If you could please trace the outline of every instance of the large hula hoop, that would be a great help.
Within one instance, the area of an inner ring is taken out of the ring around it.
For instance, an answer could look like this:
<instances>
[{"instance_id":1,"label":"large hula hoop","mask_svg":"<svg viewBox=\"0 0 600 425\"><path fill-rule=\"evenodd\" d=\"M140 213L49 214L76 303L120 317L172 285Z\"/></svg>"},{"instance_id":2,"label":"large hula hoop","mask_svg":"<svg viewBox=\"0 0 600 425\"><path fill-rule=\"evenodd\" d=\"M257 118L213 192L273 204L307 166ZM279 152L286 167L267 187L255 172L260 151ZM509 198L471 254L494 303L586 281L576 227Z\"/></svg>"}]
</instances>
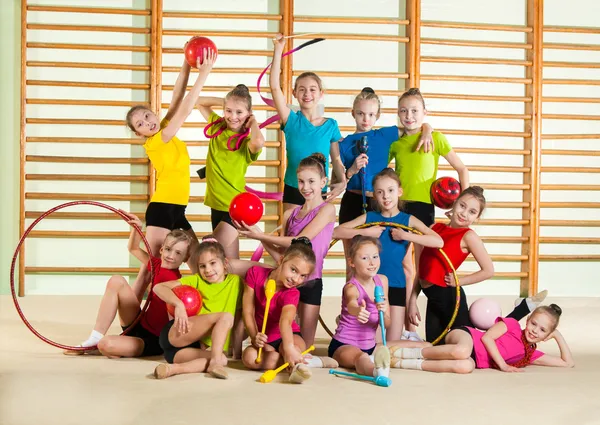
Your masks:
<instances>
[{"instance_id":1,"label":"large hula hoop","mask_svg":"<svg viewBox=\"0 0 600 425\"><path fill-rule=\"evenodd\" d=\"M442 248L438 249L446 261L452 271L456 284L456 302L454 311L448 324L445 329L432 343L432 345L438 344L446 335L451 329L457 316L460 304L460 284L458 275L453 265ZM422 236L423 233L413 228L396 223L390 222L371 222L355 227L355 229L362 229L374 226L381 226L399 228ZM319 321L321 325L330 336L333 337L333 332L329 329L320 315L319 316ZM334 238L330 244L329 249L339 240Z\"/></svg>"},{"instance_id":2,"label":"large hula hoop","mask_svg":"<svg viewBox=\"0 0 600 425\"><path fill-rule=\"evenodd\" d=\"M124 213L117 209L108 205L94 201L72 201L57 206L47 211L38 217L26 230L22 236L15 250L11 264L10 277L11 293L15 307L21 319L30 331L40 339L45 342L55 347L66 350L77 351L88 351L96 349L98 346L84 347L68 346L51 340L41 334L32 326L23 313L19 304L15 287L14 270L15 272L16 263L20 250L28 235L39 222L53 213L57 211L71 206L80 205L91 205L110 210L128 222L129 218ZM148 296L145 303L137 317L127 329L120 334L125 336L128 330L133 328L141 319L148 307L152 299L153 293L152 290ZM135 223L133 226L142 239L149 255L153 256L149 244L142 231ZM151 261L151 281L153 280L155 271Z\"/></svg>"}]
</instances>

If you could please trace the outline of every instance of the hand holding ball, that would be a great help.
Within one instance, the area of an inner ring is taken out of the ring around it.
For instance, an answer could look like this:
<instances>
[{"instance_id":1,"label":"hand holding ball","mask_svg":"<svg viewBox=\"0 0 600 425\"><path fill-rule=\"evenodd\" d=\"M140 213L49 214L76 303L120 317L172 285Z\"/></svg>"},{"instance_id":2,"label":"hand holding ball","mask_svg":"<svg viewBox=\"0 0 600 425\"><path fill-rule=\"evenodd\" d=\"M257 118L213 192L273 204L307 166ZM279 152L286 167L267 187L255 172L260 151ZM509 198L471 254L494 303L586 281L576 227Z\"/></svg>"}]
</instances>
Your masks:
<instances>
[{"instance_id":1,"label":"hand holding ball","mask_svg":"<svg viewBox=\"0 0 600 425\"><path fill-rule=\"evenodd\" d=\"M431 198L434 205L442 209L450 209L460 194L461 192L461 187L459 182L455 179L451 177L440 177L431 185Z\"/></svg>"},{"instance_id":2,"label":"hand holding ball","mask_svg":"<svg viewBox=\"0 0 600 425\"><path fill-rule=\"evenodd\" d=\"M210 49L216 53L214 54L218 54L218 50L215 44L207 37L195 36L190 39L186 44L184 49L185 55L186 60L190 66L195 68L197 64L197 59L200 58L200 63L202 63L203 53L204 49Z\"/></svg>"},{"instance_id":3,"label":"hand holding ball","mask_svg":"<svg viewBox=\"0 0 600 425\"><path fill-rule=\"evenodd\" d=\"M173 291L178 298L183 301L186 311L188 317L195 316L200 312L202 305L202 296L198 290L190 286L185 285L181 285L174 288L173 287ZM174 317L174 311L175 307L171 304L167 304L167 310L170 315Z\"/></svg>"},{"instance_id":4,"label":"hand holding ball","mask_svg":"<svg viewBox=\"0 0 600 425\"><path fill-rule=\"evenodd\" d=\"M263 204L259 197L252 193L244 192L234 197L230 204L229 211L230 217L237 222L246 224L248 226L252 226L259 222L263 216L264 210Z\"/></svg>"}]
</instances>

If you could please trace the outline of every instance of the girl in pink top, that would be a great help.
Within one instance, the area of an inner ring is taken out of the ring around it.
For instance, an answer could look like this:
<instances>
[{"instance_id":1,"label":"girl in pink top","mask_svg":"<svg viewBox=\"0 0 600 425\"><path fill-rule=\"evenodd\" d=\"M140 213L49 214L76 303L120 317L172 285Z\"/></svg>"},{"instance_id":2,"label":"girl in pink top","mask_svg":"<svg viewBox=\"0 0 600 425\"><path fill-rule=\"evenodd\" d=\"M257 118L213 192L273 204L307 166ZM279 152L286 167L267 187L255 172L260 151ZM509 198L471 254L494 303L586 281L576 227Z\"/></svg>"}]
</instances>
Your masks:
<instances>
[{"instance_id":1,"label":"girl in pink top","mask_svg":"<svg viewBox=\"0 0 600 425\"><path fill-rule=\"evenodd\" d=\"M316 257L314 270L307 278L307 283L300 289L299 312L302 334L308 346L313 345L320 311L321 299L323 287L322 279L323 262L331 241L336 220L336 213L335 208L332 204L324 202L321 193L327 182L325 171L325 157L319 153L315 153L301 161L297 169L298 187L305 201L304 205L285 211L283 218L285 225L283 236L276 236L265 234L256 226L249 227L242 223L235 223L239 228L240 234L253 239L260 240L265 248L276 259L280 258L282 250L289 246L294 237L304 236L310 239Z\"/></svg>"},{"instance_id":2,"label":"girl in pink top","mask_svg":"<svg viewBox=\"0 0 600 425\"><path fill-rule=\"evenodd\" d=\"M377 346L375 337L379 323L379 311L384 311L384 323L387 328L391 321L388 300L388 280L386 276L377 274L379 270L381 245L379 239L367 236L357 235L352 239L349 249L348 263L351 269L352 279L344 286L342 300L342 312L336 332L329 346L328 354L344 368L353 368L360 374L370 376L388 376L391 358L389 349L385 346ZM427 347L428 343L403 340L388 342L397 349L404 347ZM383 288L384 298L382 302L374 303L375 289L378 285Z\"/></svg>"},{"instance_id":3,"label":"girl in pink top","mask_svg":"<svg viewBox=\"0 0 600 425\"><path fill-rule=\"evenodd\" d=\"M250 369L257 370L275 369L282 360L289 362L292 369L289 380L295 383L301 383L310 377L311 373L308 367L337 367L337 363L328 357L321 358L308 355L303 357L301 353L307 346L300 333L300 328L294 320L300 296L298 288L313 271L315 264L315 256L310 241L304 237L293 240L276 268L256 266L249 269L246 275L246 284L243 297L243 321L253 344L245 349L242 358L244 365ZM260 332L262 326L266 304L265 286L270 278L276 283L276 290L270 301L269 312L267 319L265 333ZM264 349L260 362L256 362L259 348Z\"/></svg>"},{"instance_id":4,"label":"girl in pink top","mask_svg":"<svg viewBox=\"0 0 600 425\"><path fill-rule=\"evenodd\" d=\"M476 368L494 368L507 372L521 372L522 368L530 364L543 366L566 367L574 367L574 359L564 338L557 328L562 309L554 303L549 306L538 306L528 318L524 329L522 330L517 320L510 318L498 318L493 326L485 332L469 327L462 327L451 331L445 338L445 345L425 348L400 348L393 351L392 367L423 370L435 372L470 373ZM548 355L536 349L537 343L554 339L558 345L561 357Z\"/></svg>"}]
</instances>

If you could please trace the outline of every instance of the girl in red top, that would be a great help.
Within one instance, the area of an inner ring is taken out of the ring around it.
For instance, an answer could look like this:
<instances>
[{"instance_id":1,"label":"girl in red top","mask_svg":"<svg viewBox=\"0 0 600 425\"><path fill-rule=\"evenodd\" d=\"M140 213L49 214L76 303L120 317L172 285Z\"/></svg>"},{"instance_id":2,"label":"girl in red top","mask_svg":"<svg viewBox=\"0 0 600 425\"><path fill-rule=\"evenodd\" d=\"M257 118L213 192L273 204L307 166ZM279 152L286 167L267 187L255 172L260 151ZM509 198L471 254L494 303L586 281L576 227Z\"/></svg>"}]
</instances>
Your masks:
<instances>
[{"instance_id":1,"label":"girl in red top","mask_svg":"<svg viewBox=\"0 0 600 425\"><path fill-rule=\"evenodd\" d=\"M158 296L152 299L148 308L139 322L123 336L117 335L105 336L118 312L121 325L124 330L128 328L140 313L140 304L147 285L140 287L141 291L136 293L123 276L113 276L108 281L104 295L101 301L95 325L88 339L81 343L81 347L91 347L96 345L101 354L111 358L152 356L161 355L163 351L159 344L159 336L162 329L169 320L165 303ZM158 283L176 280L182 277L179 268L182 263L188 260L190 247L192 241L188 233L182 230L172 230L166 237L160 249L160 258L152 257L140 247L141 238L137 231L132 227L127 248L142 264L146 264L149 273L152 265L154 269L153 287ZM135 224L141 229L143 224L136 215L125 213L130 217L129 224ZM67 351L63 354L70 355L81 355L84 351Z\"/></svg>"}]
</instances>

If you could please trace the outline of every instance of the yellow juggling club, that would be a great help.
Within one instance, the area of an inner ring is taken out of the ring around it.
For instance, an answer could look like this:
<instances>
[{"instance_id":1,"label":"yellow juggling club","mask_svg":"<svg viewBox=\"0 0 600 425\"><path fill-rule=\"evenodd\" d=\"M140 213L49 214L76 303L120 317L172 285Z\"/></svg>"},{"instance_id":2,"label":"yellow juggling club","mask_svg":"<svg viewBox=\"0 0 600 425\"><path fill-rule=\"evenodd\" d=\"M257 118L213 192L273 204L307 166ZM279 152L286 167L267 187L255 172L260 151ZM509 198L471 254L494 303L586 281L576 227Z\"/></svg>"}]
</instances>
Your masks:
<instances>
[{"instance_id":1,"label":"yellow juggling club","mask_svg":"<svg viewBox=\"0 0 600 425\"><path fill-rule=\"evenodd\" d=\"M270 305L271 300L275 293L276 289L276 283L274 279L269 279L266 284L265 287L266 302L264 315L261 333L265 333L266 329L267 321ZM258 355L255 361L256 364L259 364L261 362L262 348L261 346L258 351Z\"/></svg>"}]
</instances>

